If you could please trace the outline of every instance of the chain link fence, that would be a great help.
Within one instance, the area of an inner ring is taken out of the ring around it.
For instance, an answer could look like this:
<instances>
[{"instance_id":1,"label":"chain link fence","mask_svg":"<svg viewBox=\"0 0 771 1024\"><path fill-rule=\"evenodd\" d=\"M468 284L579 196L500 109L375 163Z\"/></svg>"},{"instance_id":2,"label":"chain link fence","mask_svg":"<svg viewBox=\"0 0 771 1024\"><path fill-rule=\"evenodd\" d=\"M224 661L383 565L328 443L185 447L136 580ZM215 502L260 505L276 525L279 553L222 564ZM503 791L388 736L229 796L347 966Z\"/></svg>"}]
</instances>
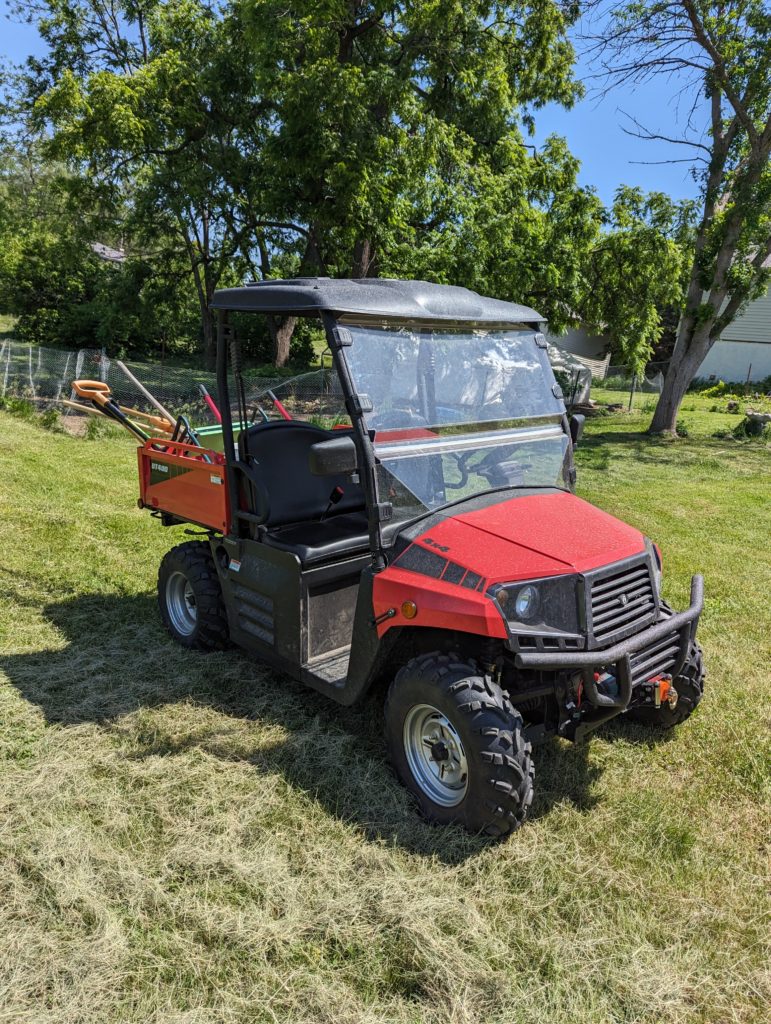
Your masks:
<instances>
[{"instance_id":1,"label":"chain link fence","mask_svg":"<svg viewBox=\"0 0 771 1024\"><path fill-rule=\"evenodd\" d=\"M668 365L667 361L649 363L642 374L637 374L630 366L592 361L587 361L591 363L592 378L591 385L591 400L597 404L630 411L644 411L650 414L655 408L662 390Z\"/></svg>"},{"instance_id":2,"label":"chain link fence","mask_svg":"<svg viewBox=\"0 0 771 1024\"><path fill-rule=\"evenodd\" d=\"M74 351L26 345L7 339L0 342L0 398L26 399L39 413L53 407L61 413L65 426L74 433L81 433L87 416L67 403L78 401L71 383L77 379L99 380L108 384L114 397L122 407L152 413L157 411L145 396L104 351L88 349ZM641 377L634 374L629 367L591 361L584 363L579 358L555 345L548 344L549 356L569 409L588 407L593 403L619 408L652 411L663 386L666 363L650 363ZM214 426L216 419L199 391L199 384L203 384L218 405L218 392L215 374L202 369L159 363L131 361L125 364L159 402L175 416L184 415L197 427ZM319 394L318 372L330 378L329 369L310 371L306 378L289 381L285 375L266 377L246 368L244 372L247 403L254 410L270 388L303 401L302 392L307 383L309 400ZM329 380L327 389L334 392L336 381Z\"/></svg>"},{"instance_id":3,"label":"chain link fence","mask_svg":"<svg viewBox=\"0 0 771 1024\"><path fill-rule=\"evenodd\" d=\"M39 413L53 407L61 412L66 426L73 427L87 414L72 408L70 403L79 401L71 385L78 378L105 382L121 407L154 414L157 410L141 391L103 350L85 349L73 351L25 345L6 340L0 343L0 397L4 399L22 399L30 402ZM134 375L174 417L184 415L197 426L215 425L216 419L199 390L199 384L203 384L215 402L219 404L215 373L200 369L166 364L131 361L124 363ZM264 377L245 368L244 374L247 396L255 396L286 381L286 376Z\"/></svg>"}]
</instances>

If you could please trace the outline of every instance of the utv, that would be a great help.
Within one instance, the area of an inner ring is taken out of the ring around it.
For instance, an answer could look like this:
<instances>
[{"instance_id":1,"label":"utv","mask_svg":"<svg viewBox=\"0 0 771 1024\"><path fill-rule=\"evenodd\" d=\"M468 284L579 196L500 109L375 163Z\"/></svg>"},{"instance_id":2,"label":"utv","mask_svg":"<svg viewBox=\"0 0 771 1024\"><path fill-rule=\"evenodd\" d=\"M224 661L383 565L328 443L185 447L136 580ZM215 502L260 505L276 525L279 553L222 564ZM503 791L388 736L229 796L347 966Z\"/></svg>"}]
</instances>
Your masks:
<instances>
[{"instance_id":1,"label":"utv","mask_svg":"<svg viewBox=\"0 0 771 1024\"><path fill-rule=\"evenodd\" d=\"M693 576L689 609L675 613L661 600L661 552L640 532L574 496L573 450L583 426L580 416L569 420L549 362L539 313L520 305L485 298L461 288L392 280L273 280L217 292L220 434L207 449L183 442L149 440L139 450L141 502L167 524L192 523L204 527L209 539L179 544L164 557L157 582L161 616L170 634L185 647L207 650L233 643L346 706L360 699L377 683L390 683L385 704L386 743L393 767L428 819L500 837L523 823L533 796L532 744L556 735L576 740L620 713L648 725L669 727L685 720L701 699L704 673L695 631L702 608L703 580ZM315 318L322 323L333 366L288 382L280 390L248 396L238 342L229 323L229 312Z\"/></svg>"}]
</instances>

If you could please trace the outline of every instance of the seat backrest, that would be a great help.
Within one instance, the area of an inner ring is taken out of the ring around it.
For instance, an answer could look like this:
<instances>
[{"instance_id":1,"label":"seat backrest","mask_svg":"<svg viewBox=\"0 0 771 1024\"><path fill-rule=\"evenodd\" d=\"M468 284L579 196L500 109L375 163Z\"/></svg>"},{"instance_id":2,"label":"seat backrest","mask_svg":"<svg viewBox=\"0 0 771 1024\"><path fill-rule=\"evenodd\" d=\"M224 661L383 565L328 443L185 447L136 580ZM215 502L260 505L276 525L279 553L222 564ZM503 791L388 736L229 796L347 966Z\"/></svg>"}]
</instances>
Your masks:
<instances>
[{"instance_id":1,"label":"seat backrest","mask_svg":"<svg viewBox=\"0 0 771 1024\"><path fill-rule=\"evenodd\" d=\"M255 495L257 503L266 502L268 507L253 509L257 514L265 516L265 525L269 527L292 523L318 520L328 507L330 495L336 486L343 490L343 498L331 509L331 514L363 510L365 506L364 493L359 483L354 483L349 476L313 476L309 468L309 454L311 446L322 441L341 436L339 431L332 432L305 422L281 420L252 425L239 435L238 445L241 459L248 453L249 462L259 476L264 486L264 496Z\"/></svg>"}]
</instances>

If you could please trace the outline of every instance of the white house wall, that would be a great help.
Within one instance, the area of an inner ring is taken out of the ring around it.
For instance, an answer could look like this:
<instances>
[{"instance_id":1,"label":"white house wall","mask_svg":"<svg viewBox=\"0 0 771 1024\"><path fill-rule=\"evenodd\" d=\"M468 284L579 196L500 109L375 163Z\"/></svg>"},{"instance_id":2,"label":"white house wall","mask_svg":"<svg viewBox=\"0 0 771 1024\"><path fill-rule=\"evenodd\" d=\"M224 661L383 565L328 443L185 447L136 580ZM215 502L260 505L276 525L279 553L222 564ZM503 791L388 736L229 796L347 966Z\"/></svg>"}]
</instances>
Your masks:
<instances>
[{"instance_id":1,"label":"white house wall","mask_svg":"<svg viewBox=\"0 0 771 1024\"><path fill-rule=\"evenodd\" d=\"M749 304L744 313L736 319L721 335L721 341L757 342L771 346L771 288L769 288L766 295Z\"/></svg>"},{"instance_id":2,"label":"white house wall","mask_svg":"<svg viewBox=\"0 0 771 1024\"><path fill-rule=\"evenodd\" d=\"M549 342L567 351L579 356L594 359L601 359L609 342L607 337L593 335L582 327L570 329L565 335L546 334Z\"/></svg>"},{"instance_id":3,"label":"white house wall","mask_svg":"<svg viewBox=\"0 0 771 1024\"><path fill-rule=\"evenodd\" d=\"M726 381L741 382L748 380L758 381L771 375L771 287L764 296L750 303L742 315L726 328L707 356L699 372L700 377L715 376Z\"/></svg>"},{"instance_id":4,"label":"white house wall","mask_svg":"<svg viewBox=\"0 0 771 1024\"><path fill-rule=\"evenodd\" d=\"M771 374L771 343L764 343L740 341L726 341L722 339L714 344L698 372L698 377L707 378L713 375L725 381L736 382L752 381L760 381Z\"/></svg>"}]
</instances>

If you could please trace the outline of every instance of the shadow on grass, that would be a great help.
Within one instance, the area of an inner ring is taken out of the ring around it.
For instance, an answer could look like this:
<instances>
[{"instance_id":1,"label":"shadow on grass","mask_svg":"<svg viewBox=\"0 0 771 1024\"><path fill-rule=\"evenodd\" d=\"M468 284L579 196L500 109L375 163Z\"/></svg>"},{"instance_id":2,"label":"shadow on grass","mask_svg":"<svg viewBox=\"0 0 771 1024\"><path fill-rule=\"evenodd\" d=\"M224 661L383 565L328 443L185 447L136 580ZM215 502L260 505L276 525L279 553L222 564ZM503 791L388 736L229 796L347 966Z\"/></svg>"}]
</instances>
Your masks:
<instances>
[{"instance_id":1,"label":"shadow on grass","mask_svg":"<svg viewBox=\"0 0 771 1024\"><path fill-rule=\"evenodd\" d=\"M660 463L663 456L676 452L680 443L678 439L658 437L642 432L609 429L602 431L596 430L583 435L577 454L578 465L599 469L607 468L613 456L626 458L631 455L640 462Z\"/></svg>"},{"instance_id":2,"label":"shadow on grass","mask_svg":"<svg viewBox=\"0 0 771 1024\"><path fill-rule=\"evenodd\" d=\"M490 842L453 828L433 828L418 819L410 797L387 769L382 731L382 692L375 692L354 708L342 708L310 689L234 650L208 655L184 651L165 636L159 622L155 598L150 596L86 595L45 607L44 614L67 641L60 649L0 657L0 667L25 699L40 708L48 722L69 726L93 722L114 733L130 758L170 757L198 747L227 760L243 760L268 773L277 772L330 813L360 829L371 840L383 841L450 864L459 863L484 849ZM593 805L592 786L598 770L589 764L586 747L553 742L536 749L536 794L530 820L546 814L555 804L568 803L584 811ZM144 717L127 721L125 715L166 705L187 705L187 713L173 724ZM248 730L248 721L281 729L279 740L258 738ZM195 708L207 708L241 722L231 730L204 714L198 717Z\"/></svg>"}]
</instances>

